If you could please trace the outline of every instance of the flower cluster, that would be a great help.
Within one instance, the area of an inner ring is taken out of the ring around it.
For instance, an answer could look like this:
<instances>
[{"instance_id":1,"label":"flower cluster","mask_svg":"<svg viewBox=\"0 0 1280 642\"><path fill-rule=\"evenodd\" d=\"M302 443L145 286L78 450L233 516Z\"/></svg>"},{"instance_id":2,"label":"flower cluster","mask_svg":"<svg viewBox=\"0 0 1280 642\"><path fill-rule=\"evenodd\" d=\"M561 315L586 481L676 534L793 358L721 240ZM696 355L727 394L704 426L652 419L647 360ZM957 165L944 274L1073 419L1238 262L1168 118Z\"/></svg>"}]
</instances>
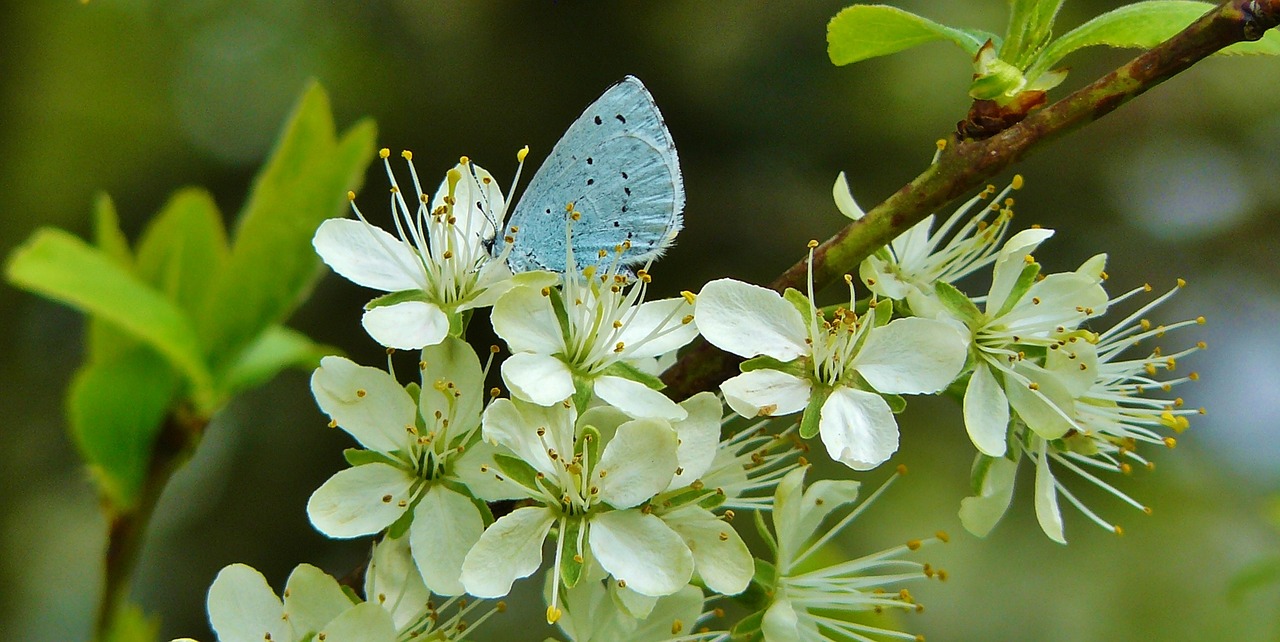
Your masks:
<instances>
[{"instance_id":1,"label":"flower cluster","mask_svg":"<svg viewBox=\"0 0 1280 642\"><path fill-rule=\"evenodd\" d=\"M1044 275L1032 252L1054 232L1034 227L1011 234L1012 189L987 188L935 228L931 216L865 260L846 280L848 299L828 308L818 303L813 271L817 242L810 242L808 292L771 290L731 279L716 279L694 294L649 301L650 267L624 264L625 242L583 270L514 272L505 263L512 242L495 243L508 203L490 174L464 158L428 197L406 152L416 197L405 197L383 150L397 235L386 233L363 218L326 220L313 241L325 263L358 284L389 293L367 304L362 325L387 349L420 350L416 380L404 385L391 368L366 367L336 355L323 359L310 380L318 407L361 446L345 451L348 464L313 493L306 509L314 528L333 538L376 537L361 599L312 566L298 567L280 600L257 571L237 564L223 569L209 592L209 615L220 639L445 640L462 638L496 613L515 582L542 572L547 618L570 640L722 640L759 635L772 641L912 636L870 622L864 612L920 608L901 582L946 574L903 557L936 537L849 560L814 555L855 520L888 484L855 508L860 483L846 479L816 481L806 489L808 440L819 438L829 458L855 471L874 470L898 451L903 395L954 394L977 454L975 496L963 501L960 515L967 530L985 536L1007 510L1020 460L1034 461L1037 515L1048 537L1064 542L1058 499L1064 498L1096 522L1119 531L1079 501L1054 474L1067 470L1141 509L1141 505L1094 473L1150 464L1136 449L1141 443L1174 444L1162 429L1184 430L1191 408L1147 395L1193 379L1160 377L1201 344L1169 355L1156 348L1140 359L1124 356L1129 347L1204 320L1154 326L1145 316L1174 292L1156 298L1104 331L1088 325L1150 287L1110 298L1103 286L1105 256L1093 257L1072 272ZM745 359L738 374L713 391L674 401L663 393L662 372L696 336ZM475 310L484 307L509 353L497 368L506 389L486 387L499 347L482 360L464 337ZM716 601L732 596L753 612L734 626L722 626ZM749 511L771 554L758 559L738 531ZM956 282L990 267L990 286L981 296L967 296ZM835 187L836 207L852 219L862 216L841 174ZM572 202L565 209L567 235L578 215ZM577 266L568 241L564 265Z\"/></svg>"}]
</instances>

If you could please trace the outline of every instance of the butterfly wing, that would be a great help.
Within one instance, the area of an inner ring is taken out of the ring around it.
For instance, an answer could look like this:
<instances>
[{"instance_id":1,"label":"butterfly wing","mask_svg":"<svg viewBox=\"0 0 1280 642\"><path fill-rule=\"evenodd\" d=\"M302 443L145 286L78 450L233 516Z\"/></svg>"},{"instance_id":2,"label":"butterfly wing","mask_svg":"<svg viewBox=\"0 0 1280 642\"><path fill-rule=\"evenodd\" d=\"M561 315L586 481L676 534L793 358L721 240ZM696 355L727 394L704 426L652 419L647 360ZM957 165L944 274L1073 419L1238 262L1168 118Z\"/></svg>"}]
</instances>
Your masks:
<instances>
[{"instance_id":1,"label":"butterfly wing","mask_svg":"<svg viewBox=\"0 0 1280 642\"><path fill-rule=\"evenodd\" d=\"M515 272L540 269L564 272L567 264L566 231L569 204L582 215L572 225L572 250L576 269L618 261L628 267L638 266L660 255L681 228L685 196L674 143L650 94L637 78L628 76L607 90L573 122L533 177L508 222L508 234L515 240L507 262ZM614 249L629 239L631 245L617 257Z\"/></svg>"}]
</instances>

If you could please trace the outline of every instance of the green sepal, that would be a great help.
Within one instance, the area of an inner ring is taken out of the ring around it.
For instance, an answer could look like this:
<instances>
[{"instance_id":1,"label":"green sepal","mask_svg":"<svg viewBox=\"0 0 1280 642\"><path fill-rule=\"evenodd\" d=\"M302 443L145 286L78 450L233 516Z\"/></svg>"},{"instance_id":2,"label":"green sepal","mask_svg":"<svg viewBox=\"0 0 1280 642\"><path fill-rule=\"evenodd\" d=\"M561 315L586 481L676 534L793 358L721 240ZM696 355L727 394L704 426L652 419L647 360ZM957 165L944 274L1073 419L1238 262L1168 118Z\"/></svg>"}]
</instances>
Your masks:
<instances>
[{"instance_id":1,"label":"green sepal","mask_svg":"<svg viewBox=\"0 0 1280 642\"><path fill-rule=\"evenodd\" d=\"M465 332L474 313L474 309L469 309L455 313L450 313L446 312L449 323L449 328L448 332L450 336L465 339Z\"/></svg>"},{"instance_id":2,"label":"green sepal","mask_svg":"<svg viewBox=\"0 0 1280 642\"><path fill-rule=\"evenodd\" d=\"M765 612L762 606L761 610L756 611L744 617L735 624L730 631L730 639L734 642L754 642L762 639L762 630L763 617ZM747 593L753 592L754 587L753 583L743 595L735 596L735 601L742 601ZM765 605L769 604L765 601Z\"/></svg>"},{"instance_id":3,"label":"green sepal","mask_svg":"<svg viewBox=\"0 0 1280 642\"><path fill-rule=\"evenodd\" d=\"M771 554L776 558L778 550L778 543L774 534L769 528L765 521L764 512L759 510L752 510L753 522L761 539L768 548ZM757 565L757 571L759 570Z\"/></svg>"},{"instance_id":4,"label":"green sepal","mask_svg":"<svg viewBox=\"0 0 1280 642\"><path fill-rule=\"evenodd\" d=\"M354 447L343 449L343 455L344 459L351 467L355 467L367 464L376 463L381 463L400 468L404 467L404 462L398 459L385 454L374 451Z\"/></svg>"},{"instance_id":5,"label":"green sepal","mask_svg":"<svg viewBox=\"0 0 1280 642\"><path fill-rule=\"evenodd\" d=\"M792 305L799 313L806 326L811 322L814 314L814 305L806 295L793 288L787 288L782 295L784 299Z\"/></svg>"},{"instance_id":6,"label":"green sepal","mask_svg":"<svg viewBox=\"0 0 1280 642\"><path fill-rule=\"evenodd\" d=\"M1040 265L1035 262L1025 264L1001 309L994 314L990 314L990 318L997 318L1006 314L1012 310L1035 283L1040 272Z\"/></svg>"},{"instance_id":7,"label":"green sepal","mask_svg":"<svg viewBox=\"0 0 1280 642\"><path fill-rule=\"evenodd\" d=\"M748 372L765 369L779 371L803 379L809 378L810 373L807 367L809 359L805 357L800 357L788 362L784 362L767 355L760 355L744 361L740 364L740 372Z\"/></svg>"},{"instance_id":8,"label":"green sepal","mask_svg":"<svg viewBox=\"0 0 1280 642\"><path fill-rule=\"evenodd\" d=\"M585 558L580 558L577 548L579 535L583 528L584 518L570 518L565 520L565 526L559 537L559 545L561 549L560 572L560 578L565 588L573 588L581 578L585 565Z\"/></svg>"},{"instance_id":9,"label":"green sepal","mask_svg":"<svg viewBox=\"0 0 1280 642\"><path fill-rule=\"evenodd\" d=\"M568 346L572 345L572 340L569 334L569 330L570 326L568 314L561 290L557 287L545 287L555 317L560 328L563 345Z\"/></svg>"},{"instance_id":10,"label":"green sepal","mask_svg":"<svg viewBox=\"0 0 1280 642\"><path fill-rule=\"evenodd\" d=\"M594 395L594 379L586 377L575 372L572 376L574 387L574 392L571 399L579 414L585 411L588 407Z\"/></svg>"},{"instance_id":11,"label":"green sepal","mask_svg":"<svg viewBox=\"0 0 1280 642\"><path fill-rule=\"evenodd\" d=\"M414 289L394 292L378 296L364 304L364 310L370 310L379 307L388 306L411 301L427 301L424 293L420 290Z\"/></svg>"},{"instance_id":12,"label":"green sepal","mask_svg":"<svg viewBox=\"0 0 1280 642\"><path fill-rule=\"evenodd\" d=\"M867 59L894 53L937 40L945 40L953 43L972 56L984 42L999 38L995 35L977 30L948 27L894 7L879 5L854 5L841 10L829 23L827 29L828 54L834 65L844 65Z\"/></svg>"},{"instance_id":13,"label":"green sepal","mask_svg":"<svg viewBox=\"0 0 1280 642\"><path fill-rule=\"evenodd\" d=\"M601 371L598 376L617 376L641 383L650 388L656 390L661 390L665 388L665 385L660 378L644 372L632 365L623 361L619 361L611 364Z\"/></svg>"},{"instance_id":14,"label":"green sepal","mask_svg":"<svg viewBox=\"0 0 1280 642\"><path fill-rule=\"evenodd\" d=\"M579 428L577 438L575 445L575 454L583 454L585 460L592 465L599 460L602 443L601 433L598 428L594 426L588 425ZM569 457L571 454L563 454L563 456Z\"/></svg>"},{"instance_id":15,"label":"green sepal","mask_svg":"<svg viewBox=\"0 0 1280 642\"><path fill-rule=\"evenodd\" d=\"M496 452L493 456L496 464L503 476L531 490L536 490L540 487L537 482L538 472L530 465L517 457Z\"/></svg>"},{"instance_id":16,"label":"green sepal","mask_svg":"<svg viewBox=\"0 0 1280 642\"><path fill-rule=\"evenodd\" d=\"M728 498L722 489L716 489L708 494L704 487L701 492L705 495L697 504L700 507L710 511L718 508L726 502Z\"/></svg>"},{"instance_id":17,"label":"green sepal","mask_svg":"<svg viewBox=\"0 0 1280 642\"><path fill-rule=\"evenodd\" d=\"M874 327L880 327L889 323L893 319L894 307L893 299L878 299L874 308L870 308L873 312Z\"/></svg>"},{"instance_id":18,"label":"green sepal","mask_svg":"<svg viewBox=\"0 0 1280 642\"><path fill-rule=\"evenodd\" d=\"M968 95L977 100L994 100L1003 105L1027 85L1026 77L1013 65L1000 59L986 60L981 65L982 69L976 74L968 89Z\"/></svg>"},{"instance_id":19,"label":"green sepal","mask_svg":"<svg viewBox=\"0 0 1280 642\"><path fill-rule=\"evenodd\" d=\"M77 372L68 390L68 415L72 437L82 457L88 466L103 498L112 509L119 511L128 510L136 504L150 464L155 440L179 392L181 379L162 356L145 345L136 345L109 358L85 363Z\"/></svg>"},{"instance_id":20,"label":"green sepal","mask_svg":"<svg viewBox=\"0 0 1280 642\"><path fill-rule=\"evenodd\" d=\"M939 281L934 283L934 289L940 303L954 316L971 329L981 325L983 318L983 314L970 298L951 284L943 281Z\"/></svg>"},{"instance_id":21,"label":"green sepal","mask_svg":"<svg viewBox=\"0 0 1280 642\"><path fill-rule=\"evenodd\" d=\"M831 387L824 385L814 385L811 392L809 401L803 413L799 428L799 436L804 439L810 439L819 433L820 413L822 406L833 391Z\"/></svg>"},{"instance_id":22,"label":"green sepal","mask_svg":"<svg viewBox=\"0 0 1280 642\"><path fill-rule=\"evenodd\" d=\"M905 398L897 394L879 393L889 406L893 414L899 414L906 410L907 404Z\"/></svg>"},{"instance_id":23,"label":"green sepal","mask_svg":"<svg viewBox=\"0 0 1280 642\"><path fill-rule=\"evenodd\" d=\"M403 514L387 527L386 532L386 537L397 539L405 536L412 524L414 512L414 507L425 493L417 493L413 504L407 508Z\"/></svg>"},{"instance_id":24,"label":"green sepal","mask_svg":"<svg viewBox=\"0 0 1280 642\"><path fill-rule=\"evenodd\" d=\"M983 484L994 458L980 453L976 455L971 467L970 480L970 491L975 496L979 496L982 490Z\"/></svg>"}]
</instances>

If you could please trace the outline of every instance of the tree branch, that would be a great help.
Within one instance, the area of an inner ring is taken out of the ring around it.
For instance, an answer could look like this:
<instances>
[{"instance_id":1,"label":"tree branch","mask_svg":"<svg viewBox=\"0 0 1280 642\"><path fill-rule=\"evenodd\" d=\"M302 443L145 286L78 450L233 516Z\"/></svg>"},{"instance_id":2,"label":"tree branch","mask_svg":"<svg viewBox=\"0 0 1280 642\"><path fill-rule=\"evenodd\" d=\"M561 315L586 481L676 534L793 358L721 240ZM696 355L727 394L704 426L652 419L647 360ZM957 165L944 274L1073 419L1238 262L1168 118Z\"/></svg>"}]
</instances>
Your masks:
<instances>
[{"instance_id":1,"label":"tree branch","mask_svg":"<svg viewBox=\"0 0 1280 642\"><path fill-rule=\"evenodd\" d=\"M1026 119L984 140L959 140L954 133L937 162L859 219L819 245L814 252L814 285L816 291L855 269L861 261L930 214L977 187L1022 158L1038 146L1103 117L1121 105L1207 57L1235 43L1260 39L1264 33L1280 24L1280 0L1230 0L1213 9L1179 33L1103 77L1051 105L1030 113ZM668 393L678 399L712 388L736 373L739 360L700 340L664 376ZM802 259L769 284L773 289L802 288L806 282L806 260Z\"/></svg>"}]
</instances>

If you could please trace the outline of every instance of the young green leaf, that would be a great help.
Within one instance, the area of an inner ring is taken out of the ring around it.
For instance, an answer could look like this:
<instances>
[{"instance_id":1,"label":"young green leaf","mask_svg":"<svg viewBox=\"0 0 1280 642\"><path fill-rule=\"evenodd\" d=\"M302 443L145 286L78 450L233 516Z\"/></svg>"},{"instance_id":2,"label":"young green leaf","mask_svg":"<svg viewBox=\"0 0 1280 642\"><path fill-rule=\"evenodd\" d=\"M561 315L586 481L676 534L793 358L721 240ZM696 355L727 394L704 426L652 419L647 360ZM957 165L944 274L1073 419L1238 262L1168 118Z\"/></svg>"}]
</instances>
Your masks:
<instances>
[{"instance_id":1,"label":"young green leaf","mask_svg":"<svg viewBox=\"0 0 1280 642\"><path fill-rule=\"evenodd\" d=\"M11 255L6 272L7 278L14 284L105 320L152 346L189 379L193 388L192 395L202 404L210 401L212 394L212 379L201 354L201 349L189 318L162 294L147 286L110 258L67 232L50 227L38 231Z\"/></svg>"},{"instance_id":2,"label":"young green leaf","mask_svg":"<svg viewBox=\"0 0 1280 642\"><path fill-rule=\"evenodd\" d=\"M188 188L176 192L160 212L150 222L138 242L136 272L139 278L163 293L190 315L199 314L212 280L225 263L228 251L221 215L211 196L204 189Z\"/></svg>"},{"instance_id":3,"label":"young green leaf","mask_svg":"<svg viewBox=\"0 0 1280 642\"><path fill-rule=\"evenodd\" d=\"M854 5L841 10L828 24L827 36L829 57L834 64L841 65L890 54L936 40L944 40L954 43L971 56L988 40L997 40L998 36L978 30L951 28L891 6L879 5Z\"/></svg>"},{"instance_id":4,"label":"young green leaf","mask_svg":"<svg viewBox=\"0 0 1280 642\"><path fill-rule=\"evenodd\" d=\"M200 336L205 338L205 348L216 369L228 368L264 329L283 321L298 304L319 275L319 261L311 246L311 239L321 220L339 214L346 205L346 191L357 188L373 152L374 125L366 120L353 126L340 140L336 138L328 99L322 88L314 84L307 89L288 122L267 165L259 175L239 219L234 242L225 268L215 279L205 300L204 313L198 316Z\"/></svg>"},{"instance_id":5,"label":"young green leaf","mask_svg":"<svg viewBox=\"0 0 1280 642\"><path fill-rule=\"evenodd\" d=\"M68 393L68 412L73 439L85 462L89 465L102 495L115 510L126 510L135 504L150 463L154 440L179 389L180 379L163 357L147 346L137 345L132 350L118 354L112 359L86 363L77 373Z\"/></svg>"},{"instance_id":6,"label":"young green leaf","mask_svg":"<svg viewBox=\"0 0 1280 642\"><path fill-rule=\"evenodd\" d=\"M259 335L239 356L218 381L219 395L226 399L242 391L265 383L285 368L294 367L306 370L315 368L322 357L340 353L337 348L316 343L302 333L283 326L271 326Z\"/></svg>"},{"instance_id":7,"label":"young green leaf","mask_svg":"<svg viewBox=\"0 0 1280 642\"><path fill-rule=\"evenodd\" d=\"M1026 74L1028 78L1035 78L1057 64L1070 53L1082 48L1100 45L1121 48L1135 48L1148 49L1175 35L1214 7L1212 3L1181 0L1153 0L1124 6L1098 16L1065 34L1043 50ZM1273 29L1260 40L1253 42L1242 42L1222 50L1219 54L1257 54L1280 55L1280 34Z\"/></svg>"},{"instance_id":8,"label":"young green leaf","mask_svg":"<svg viewBox=\"0 0 1280 642\"><path fill-rule=\"evenodd\" d=\"M1049 41L1054 20L1064 0L1010 0L1011 10L1009 27L1004 44L999 52L1000 59L1010 63L1022 70Z\"/></svg>"},{"instance_id":9,"label":"young green leaf","mask_svg":"<svg viewBox=\"0 0 1280 642\"><path fill-rule=\"evenodd\" d=\"M93 216L94 220L94 245L124 269L133 271L134 258L126 237L120 227L119 221L113 202L107 194L101 192L95 199ZM121 352L131 349L139 344L138 340L107 322L91 316L86 323L86 361L93 361L110 359Z\"/></svg>"}]
</instances>

